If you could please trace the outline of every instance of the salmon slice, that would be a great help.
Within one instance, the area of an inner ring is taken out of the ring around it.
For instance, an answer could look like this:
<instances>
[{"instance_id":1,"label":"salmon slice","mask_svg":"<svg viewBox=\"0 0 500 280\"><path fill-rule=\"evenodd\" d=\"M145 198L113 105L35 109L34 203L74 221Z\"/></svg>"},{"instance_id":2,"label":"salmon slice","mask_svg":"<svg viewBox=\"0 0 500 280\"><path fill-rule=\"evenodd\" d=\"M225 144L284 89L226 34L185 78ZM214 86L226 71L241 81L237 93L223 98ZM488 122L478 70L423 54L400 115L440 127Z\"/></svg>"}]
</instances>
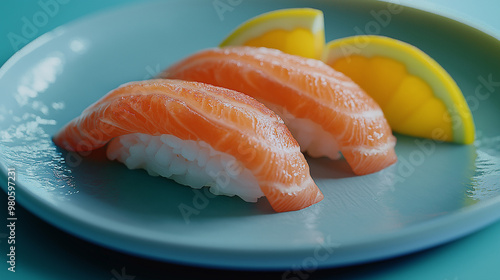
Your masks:
<instances>
[{"instance_id":1,"label":"salmon slice","mask_svg":"<svg viewBox=\"0 0 500 280\"><path fill-rule=\"evenodd\" d=\"M309 171L309 167L297 143L279 116L254 99L236 91L196 82L158 79L154 80L127 83L110 92L88 108L79 116L66 125L53 139L56 144L70 151L86 151L96 149L103 146L113 138L129 134L138 133L156 136L161 135L172 135L183 140L203 141L216 150L232 156L255 176L262 191L275 211L282 212L302 209L322 200L323 196L311 177Z\"/></svg>"},{"instance_id":2,"label":"salmon slice","mask_svg":"<svg viewBox=\"0 0 500 280\"><path fill-rule=\"evenodd\" d=\"M381 109L376 102L349 78L320 61L287 54L275 49L247 47L229 47L204 50L181 61L161 73L158 77L198 81L239 91L257 99L280 115L301 146L303 151L307 151L311 156L326 156L334 159L339 158L340 151L354 172L359 175L376 172L396 162L397 158L394 149L396 141Z\"/></svg>"}]
</instances>

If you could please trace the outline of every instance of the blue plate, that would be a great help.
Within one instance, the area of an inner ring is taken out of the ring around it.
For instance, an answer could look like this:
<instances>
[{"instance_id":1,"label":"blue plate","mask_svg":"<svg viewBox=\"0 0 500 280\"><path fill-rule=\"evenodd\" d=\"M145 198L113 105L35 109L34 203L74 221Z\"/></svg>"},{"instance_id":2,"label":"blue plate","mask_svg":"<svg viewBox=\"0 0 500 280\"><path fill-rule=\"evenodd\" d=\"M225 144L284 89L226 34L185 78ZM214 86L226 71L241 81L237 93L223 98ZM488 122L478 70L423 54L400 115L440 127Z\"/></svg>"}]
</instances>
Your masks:
<instances>
[{"instance_id":1,"label":"blue plate","mask_svg":"<svg viewBox=\"0 0 500 280\"><path fill-rule=\"evenodd\" d=\"M366 262L408 253L440 244L468 234L500 218L500 136L499 119L500 41L460 22L409 7L395 8L384 2L324 1L228 1L226 6L218 6L218 1L179 1L141 4L95 15L62 27L40 37L12 57L0 70L0 84L2 99L0 106L0 142L1 180L6 183L8 168L16 169L16 199L32 212L49 222L73 234L107 247L153 258L205 266L271 269L314 268ZM110 90L125 82L147 79L174 62L200 49L216 46L236 25L253 16L274 9L305 6L324 10L327 40L358 34L380 34L403 40L419 47L438 61L454 78L466 96L474 115L478 138L473 145L464 146L437 142L398 135L398 163L380 172L365 176L354 176L344 161L309 159L312 175L326 197L323 201L304 210L286 213L274 213L264 198L254 205L235 198L210 196L204 191L193 190L163 178L149 176L142 170L129 170L117 162L109 162L101 149L84 155L64 151L52 143L51 136L85 108Z\"/></svg>"}]
</instances>

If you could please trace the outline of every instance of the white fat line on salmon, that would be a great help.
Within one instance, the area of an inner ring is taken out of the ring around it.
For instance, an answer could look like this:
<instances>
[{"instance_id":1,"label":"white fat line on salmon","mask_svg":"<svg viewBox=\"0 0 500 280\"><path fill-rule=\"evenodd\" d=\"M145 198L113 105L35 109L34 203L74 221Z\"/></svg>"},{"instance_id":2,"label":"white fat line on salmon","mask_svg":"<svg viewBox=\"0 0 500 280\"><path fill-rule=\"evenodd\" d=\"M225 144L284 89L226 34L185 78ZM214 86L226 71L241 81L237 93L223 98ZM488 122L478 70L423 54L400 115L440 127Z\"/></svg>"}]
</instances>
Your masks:
<instances>
[{"instance_id":1,"label":"white fat line on salmon","mask_svg":"<svg viewBox=\"0 0 500 280\"><path fill-rule=\"evenodd\" d=\"M287 82L283 82L284 85L294 91L303 98L306 98L312 100L317 103L321 107L326 107L337 113L345 115L352 118L357 118L376 119L384 117L383 111L379 108L374 110L366 111L359 113L355 113L340 109L334 106L329 106L329 104L325 104L323 100L309 94L303 94L304 90L297 87ZM266 73L269 78L270 76L273 82L279 83L281 79L277 77L273 77L268 73ZM362 91L362 89L358 87L353 83L349 83L356 86L354 89L357 90ZM322 74L320 74L327 78L330 77ZM342 83L337 83L340 84Z\"/></svg>"},{"instance_id":2,"label":"white fat line on salmon","mask_svg":"<svg viewBox=\"0 0 500 280\"><path fill-rule=\"evenodd\" d=\"M308 186L313 185L315 184L313 179L310 176L307 180L300 182L300 185L294 185L292 186L275 182L267 181L260 181L259 184L262 185L272 185L274 190L274 191L278 190L284 193L286 193L290 195L294 195L298 192L305 190L304 186Z\"/></svg>"},{"instance_id":3,"label":"white fat line on salmon","mask_svg":"<svg viewBox=\"0 0 500 280\"><path fill-rule=\"evenodd\" d=\"M225 104L230 104L232 109L236 110L242 114L249 116L250 118L262 120L265 122L274 122L283 123L282 119L277 116L268 108L263 104L262 105L264 112L244 103L238 103L237 101L229 100L224 100ZM252 98L252 101L260 102L249 96L247 97ZM209 92L206 93L209 94Z\"/></svg>"},{"instance_id":4,"label":"white fat line on salmon","mask_svg":"<svg viewBox=\"0 0 500 280\"><path fill-rule=\"evenodd\" d=\"M172 95L170 91L176 91L160 83L155 83L155 79L139 82L130 82L118 87L121 88L133 85L138 90L136 91L125 92L120 95L115 95L108 99L104 99L107 101L92 107L100 107L109 103L114 100L122 98L126 96L128 97L148 95L152 93L161 95L167 97L170 102L177 102L186 105L192 105L188 107L194 111L200 112L194 108L203 104L196 103L187 97ZM261 116L265 119L271 121L282 121L278 118L275 118L251 106L233 99L231 96L227 96L227 99L221 99L221 96L213 92L208 91L202 88L195 88L188 84L183 83L184 81L175 79L171 79L171 83L182 84L185 88L189 88L194 92L202 92L218 101L222 103L231 104L231 108L250 116L247 111L251 111L256 113L255 115ZM152 90L148 87L161 87L165 89L165 91L157 89ZM137 83L143 87L137 86L133 83ZM253 100L255 99L249 96L247 97ZM264 106L265 109L268 109Z\"/></svg>"},{"instance_id":5,"label":"white fat line on salmon","mask_svg":"<svg viewBox=\"0 0 500 280\"><path fill-rule=\"evenodd\" d=\"M287 54L285 58L281 55L285 52L275 49L267 48L247 48L246 50L247 54L233 53L233 54L241 57L248 56L248 53L251 53L257 60L261 61L265 61L272 64L280 67L297 69L297 64L315 72L322 71L333 72L328 74L334 75L340 73L336 71L322 61L317 59L307 58L302 57L295 55ZM226 54L230 54L229 50Z\"/></svg>"},{"instance_id":6,"label":"white fat line on salmon","mask_svg":"<svg viewBox=\"0 0 500 280\"><path fill-rule=\"evenodd\" d=\"M252 65L254 71L261 72L261 74L274 82L285 85L300 95L304 98L310 99L316 102L321 106L325 105L317 98L313 96L308 94L303 94L304 90L297 87L282 79L275 77L268 71L273 70L261 69L257 65ZM337 78L332 75L327 75L326 73L312 72L311 75L319 79L323 78L324 79L331 80L333 83L350 89L362 91L363 90L352 81L344 81ZM202 62L211 62L216 64L222 62L216 57L209 58L193 59L191 63L185 63L183 67L179 67L176 71L177 73L181 73L185 71L185 69L190 69L191 65L196 64L196 65ZM372 114L368 114L364 117L362 113L357 113L347 112L338 108L330 106L326 106L335 112L354 117L379 118L383 115L382 111L379 112L380 116L374 113ZM229 59L224 63L235 64L236 66L241 65L241 62L235 59ZM247 82L251 83L251 81L247 79Z\"/></svg>"},{"instance_id":7,"label":"white fat line on salmon","mask_svg":"<svg viewBox=\"0 0 500 280\"><path fill-rule=\"evenodd\" d=\"M221 62L221 58L228 59L223 63L233 64L239 67L242 65L241 61L234 58L229 59L222 53L216 53L214 54L219 54L218 56L193 59L191 63L186 63L177 69L175 66L170 68L175 70L176 68L176 73L181 73L185 71L185 69L190 69L194 63L194 65L199 65L202 61L203 63L210 62L217 64ZM334 76L336 73L325 73L317 72L311 67L309 74L313 76L321 78L322 77L333 81L334 83L350 89L357 89L359 88L357 84L350 80L341 80ZM269 77L275 76L269 72L274 69L262 69L254 60L249 62L245 62L245 65L251 65L253 71L259 71ZM261 57L265 61L273 65L279 66L286 69L293 69L297 66L291 65L283 65L273 60L270 60L260 54L256 54L256 58ZM285 84L290 84L286 81L284 81L275 77L277 80L281 80ZM237 53L227 53L230 54L235 54L238 58L239 54ZM309 67L310 65L300 63ZM329 67L326 63L324 66ZM318 61L322 64L324 63ZM331 69L333 71L337 70Z\"/></svg>"},{"instance_id":8,"label":"white fat line on salmon","mask_svg":"<svg viewBox=\"0 0 500 280\"><path fill-rule=\"evenodd\" d=\"M279 156L279 153L267 153L266 156L266 158L260 161L262 163L256 168L254 168L253 173L256 174L260 174L264 168L267 168L268 166L269 165L265 164L274 161L276 161L276 159L269 159L269 157L275 156L278 154ZM282 160L284 160L283 158Z\"/></svg>"},{"instance_id":9,"label":"white fat line on salmon","mask_svg":"<svg viewBox=\"0 0 500 280\"><path fill-rule=\"evenodd\" d=\"M383 111L379 109L380 110L376 110L364 111L360 113L351 113L350 112L349 117L359 119L359 118L364 119L378 119L384 117Z\"/></svg>"},{"instance_id":10,"label":"white fat line on salmon","mask_svg":"<svg viewBox=\"0 0 500 280\"><path fill-rule=\"evenodd\" d=\"M342 143L351 143L352 141L356 141L360 135L356 135L356 134L346 129L344 129L342 133L338 135L336 139L343 139ZM372 119L366 118L353 118L353 121L359 121L363 123L355 123L355 124L358 128L361 127L369 126L371 125L370 121L374 121L378 119L376 118ZM380 130L376 130L378 131L375 131L371 134L367 136L368 140L376 139L380 139L384 136L383 132L380 132ZM350 136L348 139L344 139L344 136L349 132L350 132ZM383 112L382 114L381 118L382 116L383 118ZM349 124L352 125L354 124Z\"/></svg>"},{"instance_id":11,"label":"white fat line on salmon","mask_svg":"<svg viewBox=\"0 0 500 280\"><path fill-rule=\"evenodd\" d=\"M275 122L284 123L282 119L278 116L274 117L267 115L266 113L252 107L244 103L240 103L228 97L229 100L223 100L216 94L212 92L202 89L190 87L189 85L185 85L195 91L201 91L214 98L222 103L228 103L232 105L231 108L241 113L250 117L249 119L253 119L251 117L256 116L258 117L253 117L258 120L269 121ZM241 132L243 135L244 133L239 126L233 125L231 123L221 122L221 119L217 117L213 117L209 115L203 114L205 112L198 108L202 104L196 103L189 99L182 99L178 97L168 95L174 100L182 103L189 109L210 120L215 123L219 123L220 125L228 127ZM247 112L249 111L254 112L253 115ZM270 114L274 112L269 111ZM256 100L250 97L252 100ZM269 109L266 106L265 109Z\"/></svg>"},{"instance_id":12,"label":"white fat line on salmon","mask_svg":"<svg viewBox=\"0 0 500 280\"><path fill-rule=\"evenodd\" d=\"M378 146L373 147L365 146L355 147L351 148L349 147L341 149L343 150L347 150L356 151L363 154L367 155L371 155L384 154L395 146L396 141L392 140L388 142Z\"/></svg>"},{"instance_id":13,"label":"white fat line on salmon","mask_svg":"<svg viewBox=\"0 0 500 280\"><path fill-rule=\"evenodd\" d=\"M310 76L319 80L328 80L332 82L337 85L350 89L359 89L359 86L351 80L344 80L338 79L344 76L338 76L337 73L341 73L333 69L334 68L328 69L323 69L333 73L327 73L321 72L312 68L307 73L301 76ZM290 65L282 66L281 64L277 64L286 69L291 69L295 71L296 66ZM264 72L269 76L274 76L269 72L273 69L260 69ZM305 72L301 70L303 69L298 69L297 72ZM281 81L287 84L287 81ZM325 65L323 66L330 67ZM273 63L273 61L270 62Z\"/></svg>"},{"instance_id":14,"label":"white fat line on salmon","mask_svg":"<svg viewBox=\"0 0 500 280\"><path fill-rule=\"evenodd\" d=\"M284 148L284 147L279 150L280 153L291 154L295 153L301 148L292 146L293 147ZM120 129L125 130L119 123L106 119L101 119L100 121L109 125ZM250 135L246 135L257 143L259 143L264 146L270 149L275 148L258 138ZM239 130L237 126L227 125L223 125L226 127L232 128L235 130L240 131L241 135L245 135L244 131ZM171 135L171 133L162 133L158 132L158 133L154 135ZM185 129L190 131L193 135L196 135L196 132L189 130L185 125ZM238 147L238 151L240 152L240 147L245 143L241 142ZM108 142L104 142L101 140L99 140L99 143L103 143L103 145ZM248 141L247 145L251 146L250 143L252 141ZM210 119L217 122L217 119L213 118ZM96 143L98 139L93 138L92 138ZM179 121L175 116L171 116L173 117L178 121ZM222 140L225 138L222 138L218 140ZM190 109L192 109L190 107L186 106ZM209 146L211 145L207 144L205 144ZM134 133L136 132L132 132L130 133ZM186 140L188 139L184 139L182 140ZM204 143L206 142L200 141Z\"/></svg>"},{"instance_id":15,"label":"white fat line on salmon","mask_svg":"<svg viewBox=\"0 0 500 280\"><path fill-rule=\"evenodd\" d=\"M267 114L265 113L269 113L272 114L273 112L271 111L267 112L263 112L245 103L239 102L231 99L229 100L222 100L223 102L231 104L233 109L236 109L242 113L246 114L250 116L253 114L248 114L247 111L250 111L256 113L252 115L256 115L262 117L263 117L263 119L270 121L274 121L281 122L282 120L278 117L274 117ZM203 92L212 97L215 99L220 100L219 98L220 96L212 92L208 91L204 89L193 89L196 90L203 91ZM248 95L244 96L247 97L252 100L256 99ZM268 110L268 108L264 105L262 106L264 110ZM186 100L189 101L191 100Z\"/></svg>"},{"instance_id":16,"label":"white fat line on salmon","mask_svg":"<svg viewBox=\"0 0 500 280\"><path fill-rule=\"evenodd\" d=\"M275 148L270 145L265 141L257 137L251 135L247 135L246 131L242 130L240 126L237 126L231 123L223 122L218 118L214 116L209 116L201 110L196 110L199 108L194 108L191 104L187 104L181 100L174 98L168 98L172 100L171 102L183 102L186 108L198 115L209 120L214 123L227 128L231 130L239 131L241 135L246 135L257 143L269 148ZM100 118L99 121L122 130L133 132L128 129L125 129L124 125L122 125L114 120L110 120L106 118ZM282 147L279 152L286 153L294 153L301 148L292 146L290 147ZM263 122L270 119L276 121L276 119L271 119L261 112L256 112L259 117L255 118L257 119L263 115ZM91 140L96 143L105 144L102 140L95 137L87 137ZM171 114L172 120L182 124L182 120ZM109 107L109 102L113 99L109 99L111 100L97 106L98 107ZM139 110L135 110L133 111L139 113L143 116L148 116L145 114ZM190 131L194 135L196 135L196 132L188 129L187 126L184 126L186 130ZM251 115L244 111L239 111L241 113L251 117ZM160 132L156 135L167 134L171 133ZM284 123L278 115L279 120L280 120ZM141 95L146 95L144 94L138 94ZM135 96L133 95L127 95L130 96Z\"/></svg>"},{"instance_id":17,"label":"white fat line on salmon","mask_svg":"<svg viewBox=\"0 0 500 280\"><path fill-rule=\"evenodd\" d=\"M228 128L232 130L239 131L241 135L245 135L257 143L259 143L270 150L274 150L276 147L266 141L261 141L263 140L253 135L249 135L243 130L240 127L228 122L223 122L219 119L214 116L215 117L208 116L204 116L200 113L204 113L202 111L198 111L194 109L186 104L186 107L192 110L205 118L210 120L215 123L219 124L220 126ZM290 154L296 153L298 149L300 152L300 147L298 146L291 146L289 147L283 147L278 151L281 153L292 153ZM248 143L252 142L253 141L248 141ZM244 113L247 115L246 111ZM284 121L283 124L284 126Z\"/></svg>"},{"instance_id":18,"label":"white fat line on salmon","mask_svg":"<svg viewBox=\"0 0 500 280\"><path fill-rule=\"evenodd\" d=\"M325 71L329 71L333 73L327 73L319 72L319 70L315 69L308 64L304 64L301 60L294 60L303 66L309 67L311 71L307 71L304 75L299 76L307 77L309 76L317 79L318 80L329 80L335 84L350 89L359 89L359 86L351 80L342 80L338 78L336 74L340 73L333 69L324 69ZM279 77L274 75L270 72L274 69L261 69L260 65L258 65L252 61L251 64L254 71L259 71L263 73L263 76L272 77L280 84L288 85L291 88L293 88L300 93L304 91L290 85L289 81L284 80ZM284 65L273 60L266 61L272 65L278 66L284 69L293 71L304 72L301 68L297 70L295 65ZM320 61L318 61L322 66L330 67ZM263 58L262 60L266 60L266 57L257 54ZM242 63L236 60L235 63L240 64ZM227 61L231 62L232 60ZM214 58L211 59L214 60Z\"/></svg>"}]
</instances>

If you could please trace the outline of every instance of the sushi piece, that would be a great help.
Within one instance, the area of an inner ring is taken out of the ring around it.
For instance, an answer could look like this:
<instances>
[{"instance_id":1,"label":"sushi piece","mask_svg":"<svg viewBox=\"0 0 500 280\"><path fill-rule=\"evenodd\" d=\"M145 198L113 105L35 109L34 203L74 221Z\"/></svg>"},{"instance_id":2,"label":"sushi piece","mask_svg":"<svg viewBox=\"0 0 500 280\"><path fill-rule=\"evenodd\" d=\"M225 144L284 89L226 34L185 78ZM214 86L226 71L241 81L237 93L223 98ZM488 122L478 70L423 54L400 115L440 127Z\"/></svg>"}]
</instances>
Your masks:
<instances>
[{"instance_id":1,"label":"sushi piece","mask_svg":"<svg viewBox=\"0 0 500 280\"><path fill-rule=\"evenodd\" d=\"M197 188L208 185L213 194L236 195L247 201L255 202L260 196L265 196L275 211L280 212L303 209L322 200L323 196L311 177L308 165L297 143L283 122L276 114L254 99L236 91L201 83L187 81L159 79L125 84L110 92L88 108L56 134L53 140L56 144L70 151L86 151L96 149L111 141L107 148L107 157L112 160L117 159L131 168L144 168L152 175L160 175L171 178L179 183Z\"/></svg>"},{"instance_id":2,"label":"sushi piece","mask_svg":"<svg viewBox=\"0 0 500 280\"><path fill-rule=\"evenodd\" d=\"M320 61L287 54L275 49L247 47L227 47L210 49L199 52L177 63L160 74L159 78L171 78L203 82L239 91L255 98L277 113L282 118L303 150L313 157L325 156L337 160L342 154L354 172L359 175L376 172L396 162L397 158L394 149L396 141L381 109L376 102L349 78Z\"/></svg>"}]
</instances>

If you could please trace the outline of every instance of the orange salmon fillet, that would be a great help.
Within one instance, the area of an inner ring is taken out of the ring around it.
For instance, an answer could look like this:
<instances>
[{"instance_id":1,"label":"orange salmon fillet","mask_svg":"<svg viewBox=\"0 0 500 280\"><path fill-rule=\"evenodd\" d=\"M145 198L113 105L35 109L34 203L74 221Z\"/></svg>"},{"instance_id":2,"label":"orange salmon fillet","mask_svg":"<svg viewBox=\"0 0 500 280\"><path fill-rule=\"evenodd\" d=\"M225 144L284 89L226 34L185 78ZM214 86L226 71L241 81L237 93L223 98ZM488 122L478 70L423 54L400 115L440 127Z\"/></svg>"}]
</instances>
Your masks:
<instances>
[{"instance_id":1,"label":"orange salmon fillet","mask_svg":"<svg viewBox=\"0 0 500 280\"><path fill-rule=\"evenodd\" d=\"M322 200L323 196L311 177L308 165L297 143L279 116L254 99L236 91L201 83L176 80L157 79L153 80L127 83L110 92L88 108L79 116L66 125L53 139L56 144L70 151L86 151L99 148L115 137L133 133L141 133L153 135L171 134L183 140L205 141L215 150L232 155L255 175L258 181L261 189L275 211L280 212L298 210L309 206Z\"/></svg>"},{"instance_id":2,"label":"orange salmon fillet","mask_svg":"<svg viewBox=\"0 0 500 280\"><path fill-rule=\"evenodd\" d=\"M279 107L288 114L292 114L295 118L308 119L321 126L323 130L333 136L340 151L354 172L359 175L376 172L396 162L397 158L394 149L396 142L389 125L377 103L349 78L320 61L287 54L274 49L247 47L228 47L203 50L177 63L160 74L159 78L170 78L202 82L239 91L255 98L271 108Z\"/></svg>"}]
</instances>

